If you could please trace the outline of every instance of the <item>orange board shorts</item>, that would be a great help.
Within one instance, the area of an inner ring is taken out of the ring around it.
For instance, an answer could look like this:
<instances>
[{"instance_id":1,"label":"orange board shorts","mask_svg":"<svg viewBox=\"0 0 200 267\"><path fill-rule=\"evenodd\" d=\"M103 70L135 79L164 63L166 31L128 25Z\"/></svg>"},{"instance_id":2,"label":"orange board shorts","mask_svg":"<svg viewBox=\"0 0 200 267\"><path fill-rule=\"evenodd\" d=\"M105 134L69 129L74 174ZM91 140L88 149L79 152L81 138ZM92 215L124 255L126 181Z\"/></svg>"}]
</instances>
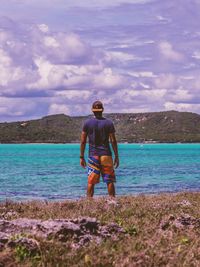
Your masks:
<instances>
[{"instance_id":1,"label":"orange board shorts","mask_svg":"<svg viewBox=\"0 0 200 267\"><path fill-rule=\"evenodd\" d=\"M116 182L116 179L113 164L112 156L109 156L105 155L103 156L90 156L88 159L88 183L91 184L96 184L100 182L100 175L102 175L103 181L103 182L108 183Z\"/></svg>"}]
</instances>

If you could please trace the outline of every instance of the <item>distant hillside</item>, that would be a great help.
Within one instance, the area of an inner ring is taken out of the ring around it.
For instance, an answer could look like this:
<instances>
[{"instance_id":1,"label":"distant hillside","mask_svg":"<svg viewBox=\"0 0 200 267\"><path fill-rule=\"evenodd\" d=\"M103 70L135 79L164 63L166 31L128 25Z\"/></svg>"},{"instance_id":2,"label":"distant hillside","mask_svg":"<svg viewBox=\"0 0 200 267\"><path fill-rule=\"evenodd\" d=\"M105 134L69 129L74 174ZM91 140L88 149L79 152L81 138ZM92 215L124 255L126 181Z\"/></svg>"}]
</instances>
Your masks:
<instances>
[{"instance_id":1,"label":"distant hillside","mask_svg":"<svg viewBox=\"0 0 200 267\"><path fill-rule=\"evenodd\" d=\"M200 115L194 113L171 111L165 112L141 113L121 114L123 113L115 114L105 114L104 116L113 120L116 130L117 138L119 142L200 142ZM43 117L42 119L19 122L4 123L0 123L0 143L28 143L41 142L60 143L79 142L83 122L90 116L80 117L72 117L61 114Z\"/></svg>"}]
</instances>

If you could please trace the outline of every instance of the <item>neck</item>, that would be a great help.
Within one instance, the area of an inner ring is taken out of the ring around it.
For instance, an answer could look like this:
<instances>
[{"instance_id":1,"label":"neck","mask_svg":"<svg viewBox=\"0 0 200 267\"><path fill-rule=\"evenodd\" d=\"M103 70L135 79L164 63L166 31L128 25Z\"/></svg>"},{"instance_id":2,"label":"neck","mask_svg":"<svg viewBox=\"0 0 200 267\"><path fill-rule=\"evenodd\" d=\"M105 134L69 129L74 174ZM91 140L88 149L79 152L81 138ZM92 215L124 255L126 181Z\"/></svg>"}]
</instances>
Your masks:
<instances>
[{"instance_id":1,"label":"neck","mask_svg":"<svg viewBox=\"0 0 200 267\"><path fill-rule=\"evenodd\" d=\"M96 115L98 116L95 116L95 118L102 118L104 116L100 115Z\"/></svg>"},{"instance_id":2,"label":"neck","mask_svg":"<svg viewBox=\"0 0 200 267\"><path fill-rule=\"evenodd\" d=\"M102 116L103 118L102 113L98 113L100 114L94 114L95 118L102 118Z\"/></svg>"}]
</instances>

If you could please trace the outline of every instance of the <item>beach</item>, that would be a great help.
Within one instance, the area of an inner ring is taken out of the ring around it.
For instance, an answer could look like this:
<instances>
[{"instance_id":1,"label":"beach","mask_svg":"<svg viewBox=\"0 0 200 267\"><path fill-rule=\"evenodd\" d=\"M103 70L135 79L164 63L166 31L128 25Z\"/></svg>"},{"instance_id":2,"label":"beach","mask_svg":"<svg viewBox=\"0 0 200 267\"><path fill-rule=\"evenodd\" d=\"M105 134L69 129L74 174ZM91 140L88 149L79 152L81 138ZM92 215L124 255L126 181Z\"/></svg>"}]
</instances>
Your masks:
<instances>
[{"instance_id":1,"label":"beach","mask_svg":"<svg viewBox=\"0 0 200 267\"><path fill-rule=\"evenodd\" d=\"M0 204L0 251L0 266L146 266L167 266L171 267L178 266L200 266L200 242L199 238L200 230L200 192L184 192L176 194L167 194L128 196L111 199L104 197L89 199L84 198L80 200L52 202L46 201L37 201L19 202L5 201ZM45 230L52 226L60 231L53 233L51 229L51 234L44 236ZM3 233L6 229L10 237L6 239ZM62 223L61 228L57 228L55 224ZM30 224L36 224L35 228L31 228ZM77 232L81 225L82 232Z\"/></svg>"}]
</instances>

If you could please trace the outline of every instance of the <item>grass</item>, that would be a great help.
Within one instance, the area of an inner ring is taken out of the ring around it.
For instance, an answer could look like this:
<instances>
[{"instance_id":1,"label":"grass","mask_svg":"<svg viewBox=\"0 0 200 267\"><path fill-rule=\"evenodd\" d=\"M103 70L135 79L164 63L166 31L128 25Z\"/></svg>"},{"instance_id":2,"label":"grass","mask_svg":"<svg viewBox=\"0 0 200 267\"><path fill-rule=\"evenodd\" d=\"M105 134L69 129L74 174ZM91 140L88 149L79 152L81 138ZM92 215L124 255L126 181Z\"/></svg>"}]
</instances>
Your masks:
<instances>
[{"instance_id":1,"label":"grass","mask_svg":"<svg viewBox=\"0 0 200 267\"><path fill-rule=\"evenodd\" d=\"M28 218L37 218L42 220L60 218L76 218L82 216L96 217L103 224L112 222L116 222L126 230L129 235L124 235L117 241L107 240L99 244L91 243L87 246L76 250L70 248L69 243L64 244L59 242L37 239L40 245L40 254L37 259L27 255L21 247L16 251L8 250L0 252L0 262L6 266L111 266L126 266L157 267L161 266L176 267L195 267L200 266L200 225L194 228L187 226L181 228L173 226L166 230L161 230L161 223L172 215L176 218L184 214L187 214L197 219L200 219L200 193L179 193L177 194L143 195L123 197L117 197L118 205L109 204L106 198L101 198L90 200L84 199L77 201L51 202L45 202L33 201L24 203L7 201L0 204L0 217L8 214L8 220L25 217Z\"/></svg>"}]
</instances>

